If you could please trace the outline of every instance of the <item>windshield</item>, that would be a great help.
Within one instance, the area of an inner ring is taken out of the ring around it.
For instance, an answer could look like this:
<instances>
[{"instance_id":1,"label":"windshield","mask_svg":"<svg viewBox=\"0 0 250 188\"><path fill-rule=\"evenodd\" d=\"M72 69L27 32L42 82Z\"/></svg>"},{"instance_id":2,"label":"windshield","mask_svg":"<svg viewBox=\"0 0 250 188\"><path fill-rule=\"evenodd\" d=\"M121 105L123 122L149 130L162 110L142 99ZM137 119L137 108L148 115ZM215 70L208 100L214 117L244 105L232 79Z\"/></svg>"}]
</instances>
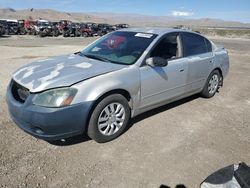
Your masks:
<instances>
[{"instance_id":1,"label":"windshield","mask_svg":"<svg viewBox=\"0 0 250 188\"><path fill-rule=\"evenodd\" d=\"M104 36L83 50L80 54L81 55L87 56L87 57L104 61L108 61L113 63L130 65L136 62L140 57L145 50L154 39L157 35L154 34L144 33L131 32L117 31Z\"/></svg>"}]
</instances>

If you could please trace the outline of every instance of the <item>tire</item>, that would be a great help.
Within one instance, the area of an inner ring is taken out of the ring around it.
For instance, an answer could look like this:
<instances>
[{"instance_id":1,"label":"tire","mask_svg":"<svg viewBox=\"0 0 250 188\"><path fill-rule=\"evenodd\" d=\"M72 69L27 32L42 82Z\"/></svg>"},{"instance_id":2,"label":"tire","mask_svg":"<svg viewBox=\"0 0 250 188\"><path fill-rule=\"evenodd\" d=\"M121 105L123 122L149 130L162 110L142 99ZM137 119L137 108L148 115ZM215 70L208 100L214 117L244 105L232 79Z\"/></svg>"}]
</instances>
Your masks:
<instances>
[{"instance_id":1,"label":"tire","mask_svg":"<svg viewBox=\"0 0 250 188\"><path fill-rule=\"evenodd\" d=\"M39 33L39 37L41 37L41 38L45 36L44 33L40 32Z\"/></svg>"},{"instance_id":2,"label":"tire","mask_svg":"<svg viewBox=\"0 0 250 188\"><path fill-rule=\"evenodd\" d=\"M25 29L21 29L20 34L22 35L26 35L26 30Z\"/></svg>"},{"instance_id":3,"label":"tire","mask_svg":"<svg viewBox=\"0 0 250 188\"><path fill-rule=\"evenodd\" d=\"M117 94L113 94L108 96L98 103L92 113L89 122L89 124L87 132L88 136L94 140L99 143L104 143L113 140L122 134L126 127L129 121L130 117L130 110L129 105L127 100L123 95ZM113 105L113 114L111 108ZM107 116L110 115L110 117ZM108 111L109 113L106 112Z\"/></svg>"},{"instance_id":4,"label":"tire","mask_svg":"<svg viewBox=\"0 0 250 188\"><path fill-rule=\"evenodd\" d=\"M51 33L52 37L57 37L56 32L54 31L52 31L52 35Z\"/></svg>"},{"instance_id":5,"label":"tire","mask_svg":"<svg viewBox=\"0 0 250 188\"><path fill-rule=\"evenodd\" d=\"M35 35L33 36L37 35L37 33L34 29L34 31L32 31L32 35Z\"/></svg>"},{"instance_id":6,"label":"tire","mask_svg":"<svg viewBox=\"0 0 250 188\"><path fill-rule=\"evenodd\" d=\"M103 33L100 31L98 31L97 34L99 36L103 36Z\"/></svg>"},{"instance_id":7,"label":"tire","mask_svg":"<svg viewBox=\"0 0 250 188\"><path fill-rule=\"evenodd\" d=\"M81 34L79 30L76 30L75 35L76 37L80 37L81 35Z\"/></svg>"},{"instance_id":8,"label":"tire","mask_svg":"<svg viewBox=\"0 0 250 188\"><path fill-rule=\"evenodd\" d=\"M213 70L215 71L212 71L208 78L204 87L201 93L201 96L205 98L209 98L213 97L218 90L218 89L220 85L221 76L218 70Z\"/></svg>"},{"instance_id":9,"label":"tire","mask_svg":"<svg viewBox=\"0 0 250 188\"><path fill-rule=\"evenodd\" d=\"M83 32L82 35L82 37L86 37L84 38L88 37L88 33L87 32Z\"/></svg>"},{"instance_id":10,"label":"tire","mask_svg":"<svg viewBox=\"0 0 250 188\"><path fill-rule=\"evenodd\" d=\"M68 37L68 35L69 34L65 33L64 32L63 37Z\"/></svg>"}]
</instances>

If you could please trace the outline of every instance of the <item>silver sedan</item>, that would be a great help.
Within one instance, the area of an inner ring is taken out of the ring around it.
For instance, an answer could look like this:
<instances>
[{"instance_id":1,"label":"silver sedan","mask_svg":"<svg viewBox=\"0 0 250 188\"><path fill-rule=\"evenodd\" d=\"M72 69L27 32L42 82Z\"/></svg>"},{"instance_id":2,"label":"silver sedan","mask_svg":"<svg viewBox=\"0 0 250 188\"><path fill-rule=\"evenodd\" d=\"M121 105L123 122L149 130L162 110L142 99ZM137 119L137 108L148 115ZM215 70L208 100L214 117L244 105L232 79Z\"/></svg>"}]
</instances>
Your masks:
<instances>
[{"instance_id":1,"label":"silver sedan","mask_svg":"<svg viewBox=\"0 0 250 188\"><path fill-rule=\"evenodd\" d=\"M41 60L22 67L14 73L7 90L7 101L11 117L21 129L34 136L46 140L57 140L80 134L86 133L97 142L105 142L110 141L122 134L129 122L130 118L149 110L197 93L204 97L209 98L214 96L219 87L223 85L223 81L229 70L229 59L227 51L221 46L216 45L208 39L197 33L189 31L174 29L150 28L131 28L113 32L104 36L88 46L83 51L72 54Z\"/></svg>"}]
</instances>

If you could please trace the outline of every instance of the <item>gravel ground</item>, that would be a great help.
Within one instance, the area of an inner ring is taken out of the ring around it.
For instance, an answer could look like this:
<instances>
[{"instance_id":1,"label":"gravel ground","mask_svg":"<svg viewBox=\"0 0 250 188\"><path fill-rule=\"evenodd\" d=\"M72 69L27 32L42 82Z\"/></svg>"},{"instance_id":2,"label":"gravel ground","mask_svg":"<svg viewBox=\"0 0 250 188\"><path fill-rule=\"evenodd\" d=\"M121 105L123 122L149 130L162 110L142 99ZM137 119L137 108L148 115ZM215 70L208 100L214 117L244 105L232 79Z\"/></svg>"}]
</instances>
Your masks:
<instances>
[{"instance_id":1,"label":"gravel ground","mask_svg":"<svg viewBox=\"0 0 250 188\"><path fill-rule=\"evenodd\" d=\"M214 38L215 42L222 43L229 50L230 60L230 72L223 86L213 99L205 99L198 96L193 96L140 115L132 120L130 128L120 138L105 144L99 144L83 136L72 138L63 143L51 144L41 140L37 140L16 127L9 117L5 99L6 88L12 72L22 65L39 59L43 59L52 56L78 51L85 45L91 42L94 38L40 38L27 36L0 37L0 152L0 187L85 187L112 187L125 188L130 187L157 188L163 185L174 187L178 184L182 184L189 188L196 188L209 175L218 169L231 164L243 161L250 165L250 52L250 40Z\"/></svg>"}]
</instances>

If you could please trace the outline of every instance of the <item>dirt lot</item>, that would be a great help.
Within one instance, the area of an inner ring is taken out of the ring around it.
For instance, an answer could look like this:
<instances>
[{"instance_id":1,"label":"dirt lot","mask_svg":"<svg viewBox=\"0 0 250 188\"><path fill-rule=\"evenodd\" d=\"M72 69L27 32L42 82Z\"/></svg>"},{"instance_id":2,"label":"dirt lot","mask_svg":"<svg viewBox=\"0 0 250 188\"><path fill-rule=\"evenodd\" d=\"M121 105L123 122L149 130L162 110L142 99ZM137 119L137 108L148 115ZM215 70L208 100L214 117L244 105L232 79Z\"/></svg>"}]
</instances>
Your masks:
<instances>
[{"instance_id":1,"label":"dirt lot","mask_svg":"<svg viewBox=\"0 0 250 188\"><path fill-rule=\"evenodd\" d=\"M133 119L131 126L119 139L105 144L99 144L83 136L70 139L64 143L55 145L34 138L20 130L9 118L5 98L6 87L11 77L11 73L22 65L33 61L51 56L78 51L94 39L74 38L37 38L26 36L16 36L8 38L0 38L0 176L0 187L94 187L114 187L125 188L129 187L156 188L163 184L174 188L177 184L183 184L189 188L199 187L203 179L216 170L227 165L244 161L250 165L250 44L250 40L213 38L215 42L224 44L229 51L231 64L229 74L223 86L213 99L205 99L194 96L157 109L141 115Z\"/></svg>"}]
</instances>

